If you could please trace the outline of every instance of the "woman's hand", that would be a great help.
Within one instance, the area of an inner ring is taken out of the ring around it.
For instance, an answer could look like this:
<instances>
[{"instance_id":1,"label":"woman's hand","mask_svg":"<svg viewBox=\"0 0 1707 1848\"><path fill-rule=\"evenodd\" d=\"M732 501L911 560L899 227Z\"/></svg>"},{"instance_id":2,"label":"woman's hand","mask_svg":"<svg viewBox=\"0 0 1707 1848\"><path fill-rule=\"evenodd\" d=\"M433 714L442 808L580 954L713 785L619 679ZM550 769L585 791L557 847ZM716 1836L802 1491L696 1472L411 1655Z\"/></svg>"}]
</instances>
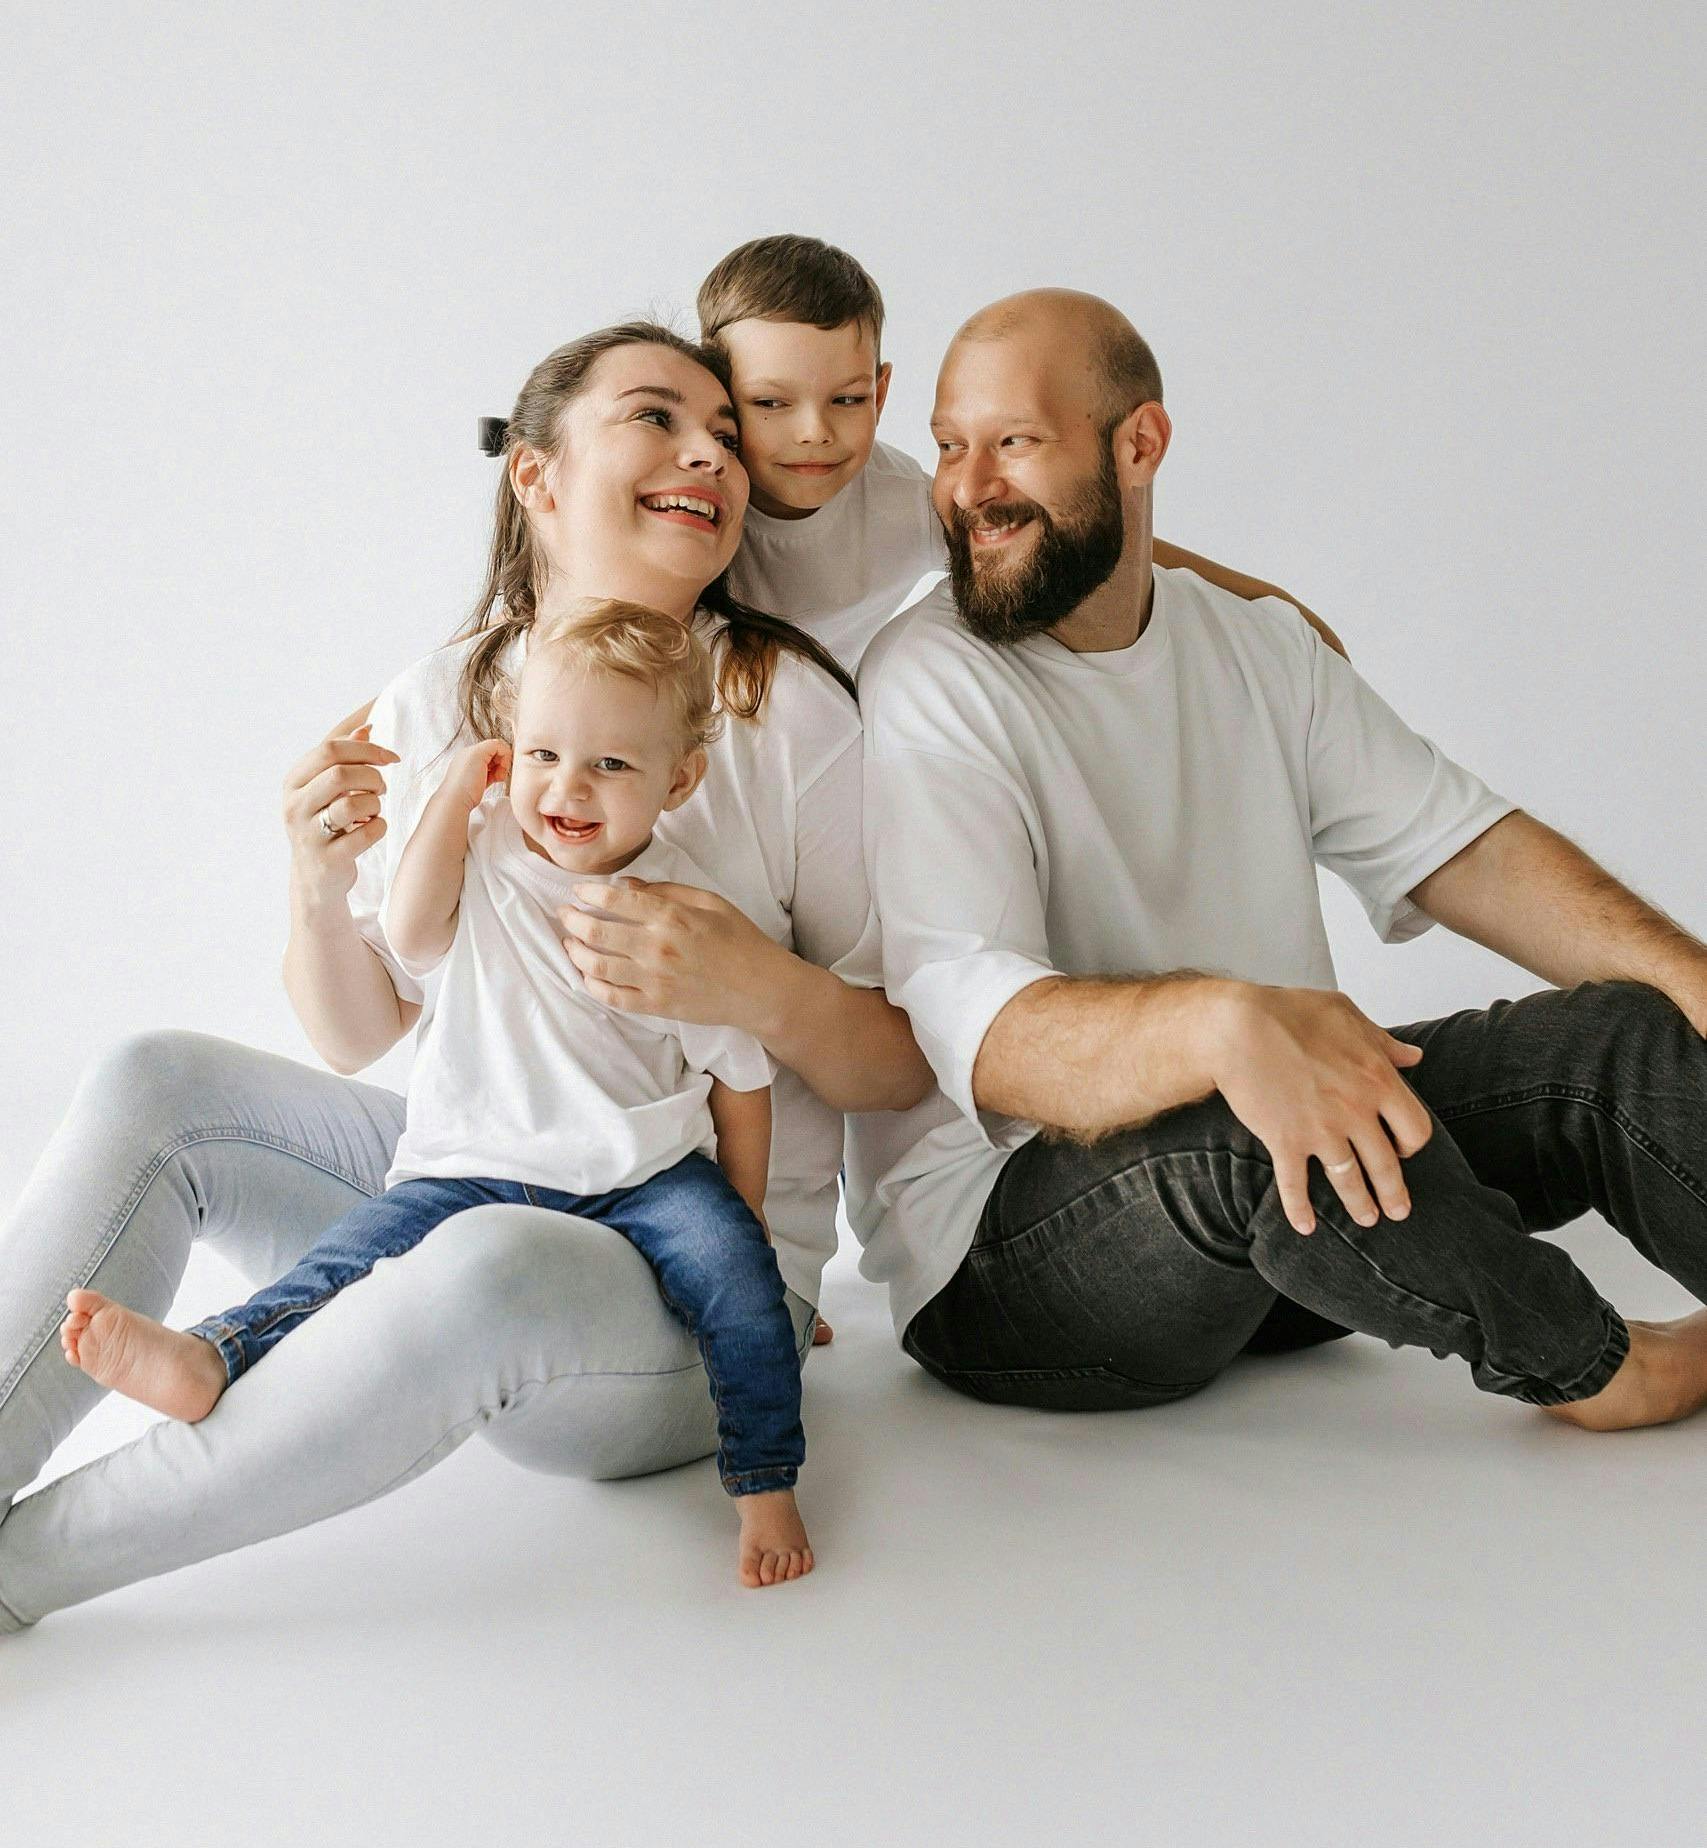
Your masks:
<instances>
[{"instance_id":1,"label":"woman's hand","mask_svg":"<svg viewBox=\"0 0 1707 1848\"><path fill-rule=\"evenodd\" d=\"M385 785L379 767L400 761L396 753L371 741L366 718L371 702L344 720L292 769L284 782L283 817L292 850L292 878L300 894L320 902L345 899L355 881L355 860L384 834L386 825L379 812Z\"/></svg>"},{"instance_id":2,"label":"woman's hand","mask_svg":"<svg viewBox=\"0 0 1707 1848\"><path fill-rule=\"evenodd\" d=\"M589 881L575 886L576 898L613 915L603 920L566 906L557 913L566 930L564 946L593 998L613 1008L700 1024L727 1025L757 1032L780 958L790 956L722 896L694 887L668 882L613 885Z\"/></svg>"},{"instance_id":3,"label":"woman's hand","mask_svg":"<svg viewBox=\"0 0 1707 1848\"><path fill-rule=\"evenodd\" d=\"M489 788L496 783L503 783L509 775L512 759L511 747L501 740L487 739L466 747L457 754L441 787L442 799L471 814L480 804Z\"/></svg>"}]
</instances>

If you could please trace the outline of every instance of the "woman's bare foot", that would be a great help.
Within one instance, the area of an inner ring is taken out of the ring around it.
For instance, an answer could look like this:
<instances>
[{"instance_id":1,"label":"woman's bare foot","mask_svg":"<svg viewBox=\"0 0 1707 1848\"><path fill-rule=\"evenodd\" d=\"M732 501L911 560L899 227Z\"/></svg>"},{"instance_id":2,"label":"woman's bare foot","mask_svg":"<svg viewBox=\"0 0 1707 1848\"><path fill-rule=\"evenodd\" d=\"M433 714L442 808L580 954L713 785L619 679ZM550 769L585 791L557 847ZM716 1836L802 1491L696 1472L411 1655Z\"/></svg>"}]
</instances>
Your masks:
<instances>
[{"instance_id":1,"label":"woman's bare foot","mask_svg":"<svg viewBox=\"0 0 1707 1848\"><path fill-rule=\"evenodd\" d=\"M1707 1405L1707 1309L1673 1321L1661 1323L1629 1321L1630 1352L1604 1390L1587 1399L1545 1408L1558 1418L1586 1429L1608 1431L1668 1423L1690 1416Z\"/></svg>"},{"instance_id":2,"label":"woman's bare foot","mask_svg":"<svg viewBox=\"0 0 1707 1848\"><path fill-rule=\"evenodd\" d=\"M176 1419L194 1423L207 1416L227 1386L226 1367L216 1347L196 1336L178 1332L88 1289L77 1289L67 1295L68 1314L59 1332L66 1359L100 1384Z\"/></svg>"},{"instance_id":3,"label":"woman's bare foot","mask_svg":"<svg viewBox=\"0 0 1707 1848\"><path fill-rule=\"evenodd\" d=\"M767 1586L803 1576L813 1570L814 1559L792 1490L782 1490L735 1497L741 1525L739 1549L739 1577L749 1587Z\"/></svg>"}]
</instances>

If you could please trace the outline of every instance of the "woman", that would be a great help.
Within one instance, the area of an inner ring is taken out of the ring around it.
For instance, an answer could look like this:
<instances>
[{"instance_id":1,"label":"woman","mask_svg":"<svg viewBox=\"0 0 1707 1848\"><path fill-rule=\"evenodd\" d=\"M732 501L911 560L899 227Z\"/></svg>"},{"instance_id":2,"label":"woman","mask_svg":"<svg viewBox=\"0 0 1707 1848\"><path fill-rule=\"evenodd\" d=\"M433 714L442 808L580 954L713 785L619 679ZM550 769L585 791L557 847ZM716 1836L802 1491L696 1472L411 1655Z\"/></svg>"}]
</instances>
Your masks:
<instances>
[{"instance_id":1,"label":"woman","mask_svg":"<svg viewBox=\"0 0 1707 1848\"><path fill-rule=\"evenodd\" d=\"M884 999L859 852L860 729L851 691L806 637L734 607L719 584L737 544L748 492L727 392L714 359L664 329L633 323L572 342L534 369L510 420L488 585L468 631L395 681L356 734L327 739L287 781L293 927L284 970L291 999L316 1049L338 1073L365 1067L414 1025L425 997L390 957L375 921L392 864L459 737L488 735L491 692L543 604L581 596L618 597L716 625L726 725L701 792L659 827L721 878L737 905L685 889L604 890L596 902L637 927L618 953L614 926L577 922L575 957L594 995L615 1005L750 1030L779 1062L768 1213L802 1354L833 1229L843 1113L911 1106L930 1083L903 1016ZM644 1473L712 1451L714 1413L694 1344L663 1305L643 1258L615 1232L520 1206L471 1210L334 1302L195 1426L170 1423L12 1506L0 1527L0 1627L14 1628L102 1591L318 1520L398 1487L477 1432L531 1467L597 1478ZM170 1305L194 1238L203 1237L257 1280L291 1264L330 1221L379 1188L401 1125L401 1101L387 1092L204 1036L163 1032L127 1042L90 1073L26 1189L0 1259L0 1507L29 1481L97 1395L56 1341L66 1290L85 1285L158 1316Z\"/></svg>"}]
</instances>

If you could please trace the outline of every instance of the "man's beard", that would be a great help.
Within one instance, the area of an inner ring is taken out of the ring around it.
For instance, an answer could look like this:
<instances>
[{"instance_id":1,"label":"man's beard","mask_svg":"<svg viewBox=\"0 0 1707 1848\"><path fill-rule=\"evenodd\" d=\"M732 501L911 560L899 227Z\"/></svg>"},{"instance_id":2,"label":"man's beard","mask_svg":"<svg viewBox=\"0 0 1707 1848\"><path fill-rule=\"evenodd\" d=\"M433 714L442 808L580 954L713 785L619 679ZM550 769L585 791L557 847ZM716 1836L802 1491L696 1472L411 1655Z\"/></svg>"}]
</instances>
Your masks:
<instances>
[{"instance_id":1,"label":"man's beard","mask_svg":"<svg viewBox=\"0 0 1707 1848\"><path fill-rule=\"evenodd\" d=\"M1107 581L1118 564L1124 544L1124 516L1111 446L1105 446L1101 469L1078 486L1055 517L1030 500L1012 500L985 506L976 517L953 505L945 528L953 594L961 621L975 635L994 646L1007 646L1057 625ZM1034 521L1040 530L1025 563L982 570L975 569L970 531L973 526L1027 521Z\"/></svg>"}]
</instances>

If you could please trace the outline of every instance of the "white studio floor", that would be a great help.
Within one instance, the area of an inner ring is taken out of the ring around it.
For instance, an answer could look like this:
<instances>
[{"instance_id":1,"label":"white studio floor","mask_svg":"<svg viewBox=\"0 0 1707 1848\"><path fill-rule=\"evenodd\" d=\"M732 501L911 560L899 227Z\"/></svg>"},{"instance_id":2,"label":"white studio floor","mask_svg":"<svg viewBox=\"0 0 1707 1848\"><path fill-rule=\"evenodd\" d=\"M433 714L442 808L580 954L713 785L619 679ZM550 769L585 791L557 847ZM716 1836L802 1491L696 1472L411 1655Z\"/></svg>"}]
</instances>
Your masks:
<instances>
[{"instance_id":1,"label":"white studio floor","mask_svg":"<svg viewBox=\"0 0 1707 1848\"><path fill-rule=\"evenodd\" d=\"M1357 1338L1311 1354L1245 1363L1195 1401L1137 1415L1068 1417L993 1410L957 1400L898 1354L879 1298L839 1259L824 1302L840 1334L808 1369L809 1473L802 1490L821 1565L805 1584L743 1594L731 1574L733 1524L708 1464L618 1486L565 1483L516 1471L475 1443L401 1494L316 1529L69 1611L0 1644L0 1809L7 1843L178 1844L213 1827L253 1848L289 1843L866 1844L1608 1844L1697 1837L1707 1780L1706 1590L1707 1424L1597 1439L1473 1390L1464 1367ZM1602 1288L1632 1314L1678 1314L1691 1304L1595 1221L1565 1238ZM141 1415L109 1401L56 1463L68 1467L129 1434ZM181 1308L201 1310L231 1279L211 1258L192 1269Z\"/></svg>"}]
</instances>

